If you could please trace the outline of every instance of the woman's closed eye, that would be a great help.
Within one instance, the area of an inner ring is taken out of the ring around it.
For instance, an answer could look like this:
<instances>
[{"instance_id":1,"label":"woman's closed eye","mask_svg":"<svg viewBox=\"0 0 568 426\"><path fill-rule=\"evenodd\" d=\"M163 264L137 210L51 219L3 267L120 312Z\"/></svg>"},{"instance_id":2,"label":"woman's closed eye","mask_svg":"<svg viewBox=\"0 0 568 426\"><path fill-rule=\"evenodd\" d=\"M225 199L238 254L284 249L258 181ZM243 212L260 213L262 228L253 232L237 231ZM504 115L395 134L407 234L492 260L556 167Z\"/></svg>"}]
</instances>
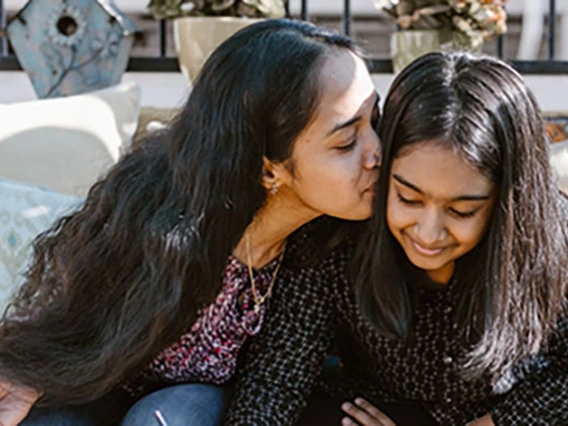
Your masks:
<instances>
[{"instance_id":1,"label":"woman's closed eye","mask_svg":"<svg viewBox=\"0 0 568 426\"><path fill-rule=\"evenodd\" d=\"M356 136L352 138L344 145L338 146L336 149L343 152L351 151L355 146L357 141L357 137Z\"/></svg>"}]
</instances>

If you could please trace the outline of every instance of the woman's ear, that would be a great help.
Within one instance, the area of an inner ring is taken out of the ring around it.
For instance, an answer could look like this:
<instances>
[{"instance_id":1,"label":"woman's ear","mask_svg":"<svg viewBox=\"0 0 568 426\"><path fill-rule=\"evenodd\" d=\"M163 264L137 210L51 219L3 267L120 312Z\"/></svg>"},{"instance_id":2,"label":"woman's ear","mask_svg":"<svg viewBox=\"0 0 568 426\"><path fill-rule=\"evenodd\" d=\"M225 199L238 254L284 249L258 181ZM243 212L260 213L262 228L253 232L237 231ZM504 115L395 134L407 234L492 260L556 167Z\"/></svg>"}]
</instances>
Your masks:
<instances>
[{"instance_id":1,"label":"woman's ear","mask_svg":"<svg viewBox=\"0 0 568 426\"><path fill-rule=\"evenodd\" d=\"M265 157L263 157L263 176L262 181L263 185L271 194L275 195L280 187L287 182L289 173L285 166L282 162L276 163L271 161Z\"/></svg>"}]
</instances>

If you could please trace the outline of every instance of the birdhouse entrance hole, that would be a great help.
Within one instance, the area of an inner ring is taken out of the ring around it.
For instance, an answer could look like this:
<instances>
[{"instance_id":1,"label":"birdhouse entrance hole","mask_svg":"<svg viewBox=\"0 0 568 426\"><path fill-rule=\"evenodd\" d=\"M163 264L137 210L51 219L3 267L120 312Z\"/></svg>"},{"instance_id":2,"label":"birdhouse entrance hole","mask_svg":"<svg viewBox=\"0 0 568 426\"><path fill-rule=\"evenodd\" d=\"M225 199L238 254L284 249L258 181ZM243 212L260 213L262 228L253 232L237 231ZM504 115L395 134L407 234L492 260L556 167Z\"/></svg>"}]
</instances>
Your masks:
<instances>
[{"instance_id":1,"label":"birdhouse entrance hole","mask_svg":"<svg viewBox=\"0 0 568 426\"><path fill-rule=\"evenodd\" d=\"M72 17L68 15L63 15L58 19L57 24L57 28L60 33L66 36L71 36L77 31L78 27L77 21Z\"/></svg>"}]
</instances>

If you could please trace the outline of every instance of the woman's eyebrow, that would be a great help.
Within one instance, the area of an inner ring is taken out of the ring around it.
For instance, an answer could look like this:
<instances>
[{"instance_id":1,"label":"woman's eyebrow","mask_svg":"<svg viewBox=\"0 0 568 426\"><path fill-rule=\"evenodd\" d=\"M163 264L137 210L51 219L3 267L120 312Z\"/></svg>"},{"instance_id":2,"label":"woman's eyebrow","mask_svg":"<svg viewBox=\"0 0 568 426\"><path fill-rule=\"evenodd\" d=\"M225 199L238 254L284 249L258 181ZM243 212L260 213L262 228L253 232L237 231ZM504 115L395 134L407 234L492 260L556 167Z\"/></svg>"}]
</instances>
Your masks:
<instances>
[{"instance_id":1,"label":"woman's eyebrow","mask_svg":"<svg viewBox=\"0 0 568 426\"><path fill-rule=\"evenodd\" d=\"M327 134L328 137L338 131L351 126L357 122L362 119L362 115L358 115L342 123L340 123L336 124L332 130Z\"/></svg>"},{"instance_id":2,"label":"woman's eyebrow","mask_svg":"<svg viewBox=\"0 0 568 426\"><path fill-rule=\"evenodd\" d=\"M333 128L327 135L327 138L333 134L338 131L346 128L351 126L359 121L363 118L363 114L359 114L344 122L338 123ZM379 102L380 98L379 94L375 91L365 102L366 104L372 96L373 100L373 105L375 105Z\"/></svg>"}]
</instances>

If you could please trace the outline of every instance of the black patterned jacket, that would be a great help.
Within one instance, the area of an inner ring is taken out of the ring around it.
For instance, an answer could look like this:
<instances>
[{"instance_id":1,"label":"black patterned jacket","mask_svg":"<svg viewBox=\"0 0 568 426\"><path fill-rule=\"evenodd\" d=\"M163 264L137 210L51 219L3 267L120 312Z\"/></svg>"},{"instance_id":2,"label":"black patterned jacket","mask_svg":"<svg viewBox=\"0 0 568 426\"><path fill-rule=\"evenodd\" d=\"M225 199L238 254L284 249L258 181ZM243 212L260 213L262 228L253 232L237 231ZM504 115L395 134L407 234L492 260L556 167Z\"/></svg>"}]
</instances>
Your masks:
<instances>
[{"instance_id":1,"label":"black patterned jacket","mask_svg":"<svg viewBox=\"0 0 568 426\"><path fill-rule=\"evenodd\" d=\"M411 338L403 342L388 340L378 334L358 311L346 274L350 248L336 252L316 267L304 270L303 275L291 281L281 276L286 285L277 286L271 300L270 313L260 335L252 340L242 367L237 375L236 391L225 423L233 426L292 425L298 420L313 390L318 384L324 356L337 346L343 365L340 380L323 384L330 393L338 393L346 399L361 396L377 401L410 401L422 404L441 425L462 425L490 412L496 425L568 425L568 321L565 317L560 323L557 335L549 343L547 351L523 367L515 369L497 381L488 377L474 381L466 381L460 376L458 359L467 351L459 339L453 316L456 300L455 285L451 284L442 289L421 289L421 302L415 314L415 328Z\"/></svg>"}]
</instances>

